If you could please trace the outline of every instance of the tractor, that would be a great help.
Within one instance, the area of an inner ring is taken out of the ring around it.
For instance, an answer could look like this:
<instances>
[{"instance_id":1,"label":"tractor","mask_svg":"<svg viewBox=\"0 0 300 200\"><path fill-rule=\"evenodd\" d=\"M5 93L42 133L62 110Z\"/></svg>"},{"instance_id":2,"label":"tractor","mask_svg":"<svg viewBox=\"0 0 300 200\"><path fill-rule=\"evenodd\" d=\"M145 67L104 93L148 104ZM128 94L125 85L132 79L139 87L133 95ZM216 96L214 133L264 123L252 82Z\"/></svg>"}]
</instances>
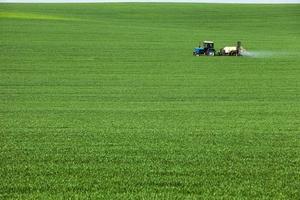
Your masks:
<instances>
[{"instance_id":1,"label":"tractor","mask_svg":"<svg viewBox=\"0 0 300 200\"><path fill-rule=\"evenodd\" d=\"M214 48L214 42L212 41L203 41L203 47L200 46L195 48L193 52L194 57L195 56L199 56L203 55L208 56L214 56L216 52Z\"/></svg>"}]
</instances>

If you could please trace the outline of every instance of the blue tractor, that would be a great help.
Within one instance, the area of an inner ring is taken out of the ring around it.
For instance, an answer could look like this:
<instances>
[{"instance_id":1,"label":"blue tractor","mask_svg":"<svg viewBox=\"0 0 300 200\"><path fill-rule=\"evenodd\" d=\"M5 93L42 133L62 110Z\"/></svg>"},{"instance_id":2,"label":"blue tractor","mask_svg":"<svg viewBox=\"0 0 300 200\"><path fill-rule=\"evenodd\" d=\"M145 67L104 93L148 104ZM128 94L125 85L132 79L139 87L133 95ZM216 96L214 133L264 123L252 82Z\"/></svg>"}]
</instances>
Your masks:
<instances>
[{"instance_id":1,"label":"blue tractor","mask_svg":"<svg viewBox=\"0 0 300 200\"><path fill-rule=\"evenodd\" d=\"M195 48L193 52L193 55L196 56L206 55L207 56L214 56L216 52L214 48L214 42L210 41L203 41L203 47L200 46Z\"/></svg>"}]
</instances>

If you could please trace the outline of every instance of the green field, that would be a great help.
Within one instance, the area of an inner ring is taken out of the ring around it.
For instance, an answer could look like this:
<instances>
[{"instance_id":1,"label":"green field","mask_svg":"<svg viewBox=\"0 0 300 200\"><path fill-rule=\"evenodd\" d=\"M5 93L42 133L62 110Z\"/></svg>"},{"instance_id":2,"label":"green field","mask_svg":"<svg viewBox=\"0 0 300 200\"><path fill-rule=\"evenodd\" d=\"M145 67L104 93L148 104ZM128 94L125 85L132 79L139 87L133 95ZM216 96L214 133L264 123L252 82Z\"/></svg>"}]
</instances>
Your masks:
<instances>
[{"instance_id":1,"label":"green field","mask_svg":"<svg viewBox=\"0 0 300 200\"><path fill-rule=\"evenodd\" d=\"M0 199L99 199L300 199L300 5L233 5L211 4L0 4ZM214 40L217 48L227 45L234 45L239 39L248 51L256 52L255 57L192 57L192 51L200 40Z\"/></svg>"}]
</instances>

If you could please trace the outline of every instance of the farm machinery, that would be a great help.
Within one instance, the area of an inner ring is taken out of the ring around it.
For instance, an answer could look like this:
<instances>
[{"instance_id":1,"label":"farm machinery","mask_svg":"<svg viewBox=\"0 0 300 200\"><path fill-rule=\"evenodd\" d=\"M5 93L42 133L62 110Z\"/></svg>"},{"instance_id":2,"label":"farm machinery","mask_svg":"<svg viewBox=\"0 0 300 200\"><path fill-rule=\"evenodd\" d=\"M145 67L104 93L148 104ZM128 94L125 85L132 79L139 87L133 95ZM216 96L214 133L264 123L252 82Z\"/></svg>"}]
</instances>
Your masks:
<instances>
[{"instance_id":1,"label":"farm machinery","mask_svg":"<svg viewBox=\"0 0 300 200\"><path fill-rule=\"evenodd\" d=\"M245 52L246 50L241 46L241 42L239 41L238 41L236 46L226 46L222 48L217 52L216 51L214 48L214 42L212 41L204 41L203 44L203 46L196 47L193 52L193 55L196 56L235 56L242 56Z\"/></svg>"},{"instance_id":2,"label":"farm machinery","mask_svg":"<svg viewBox=\"0 0 300 200\"><path fill-rule=\"evenodd\" d=\"M196 56L204 55L209 56L214 56L216 52L214 48L214 42L210 41L203 41L203 46L201 47L200 45L194 49L193 55Z\"/></svg>"}]
</instances>

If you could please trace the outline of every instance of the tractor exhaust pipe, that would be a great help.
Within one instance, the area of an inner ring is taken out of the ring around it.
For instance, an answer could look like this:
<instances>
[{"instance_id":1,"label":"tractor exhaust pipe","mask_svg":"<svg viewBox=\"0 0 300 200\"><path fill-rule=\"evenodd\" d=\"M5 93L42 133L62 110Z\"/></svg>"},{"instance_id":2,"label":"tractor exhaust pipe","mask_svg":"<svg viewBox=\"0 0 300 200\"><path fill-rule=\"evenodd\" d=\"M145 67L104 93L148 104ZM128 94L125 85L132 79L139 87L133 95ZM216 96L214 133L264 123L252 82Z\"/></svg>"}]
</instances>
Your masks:
<instances>
[{"instance_id":1,"label":"tractor exhaust pipe","mask_svg":"<svg viewBox=\"0 0 300 200\"><path fill-rule=\"evenodd\" d=\"M237 43L237 56L240 56L241 54L241 43L239 40Z\"/></svg>"}]
</instances>

